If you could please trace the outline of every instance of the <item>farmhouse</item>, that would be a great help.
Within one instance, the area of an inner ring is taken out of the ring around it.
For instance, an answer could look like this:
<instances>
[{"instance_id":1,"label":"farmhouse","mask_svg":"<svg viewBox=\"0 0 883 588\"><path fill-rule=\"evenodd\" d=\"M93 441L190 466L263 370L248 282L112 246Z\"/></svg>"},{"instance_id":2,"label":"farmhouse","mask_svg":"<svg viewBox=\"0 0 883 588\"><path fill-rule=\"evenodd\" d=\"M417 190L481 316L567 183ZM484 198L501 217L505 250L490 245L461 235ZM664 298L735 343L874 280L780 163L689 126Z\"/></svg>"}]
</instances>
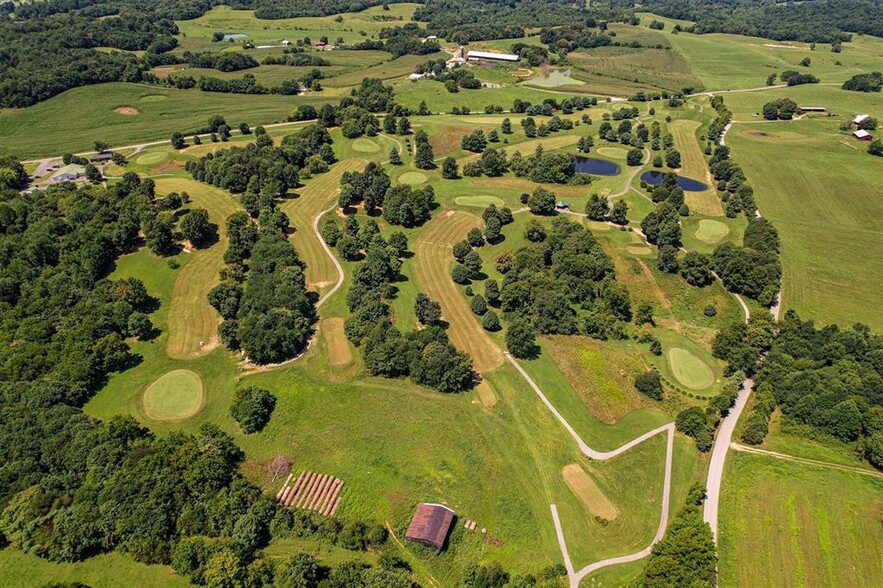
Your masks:
<instances>
[{"instance_id":1,"label":"farmhouse","mask_svg":"<svg viewBox=\"0 0 883 588\"><path fill-rule=\"evenodd\" d=\"M449 508L439 504L421 503L417 507L405 535L406 539L441 551L444 547L447 536L452 526L455 513Z\"/></svg>"},{"instance_id":2,"label":"farmhouse","mask_svg":"<svg viewBox=\"0 0 883 588\"><path fill-rule=\"evenodd\" d=\"M862 123L868 119L870 115L866 114L860 114L862 115L857 115L852 121L853 124L858 125Z\"/></svg>"},{"instance_id":3,"label":"farmhouse","mask_svg":"<svg viewBox=\"0 0 883 588\"><path fill-rule=\"evenodd\" d=\"M864 130L857 130L853 132L853 136L857 139L861 141L870 141L874 138L868 131Z\"/></svg>"},{"instance_id":4,"label":"farmhouse","mask_svg":"<svg viewBox=\"0 0 883 588\"><path fill-rule=\"evenodd\" d=\"M471 61L484 60L491 60L511 62L519 62L519 55L469 50L466 55L466 58Z\"/></svg>"}]
</instances>

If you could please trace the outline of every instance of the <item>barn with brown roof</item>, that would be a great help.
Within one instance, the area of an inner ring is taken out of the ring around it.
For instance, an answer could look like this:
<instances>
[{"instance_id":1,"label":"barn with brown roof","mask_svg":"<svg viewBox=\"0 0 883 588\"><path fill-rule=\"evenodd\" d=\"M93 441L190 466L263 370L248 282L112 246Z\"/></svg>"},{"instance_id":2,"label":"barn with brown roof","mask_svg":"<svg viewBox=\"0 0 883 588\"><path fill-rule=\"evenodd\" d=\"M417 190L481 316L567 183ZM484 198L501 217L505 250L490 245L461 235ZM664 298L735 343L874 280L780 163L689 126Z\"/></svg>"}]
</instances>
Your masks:
<instances>
[{"instance_id":1,"label":"barn with brown roof","mask_svg":"<svg viewBox=\"0 0 883 588\"><path fill-rule=\"evenodd\" d=\"M444 548L445 542L452 526L455 515L454 511L447 507L439 504L421 503L417 507L407 530L405 538L410 541L417 542L440 551Z\"/></svg>"}]
</instances>

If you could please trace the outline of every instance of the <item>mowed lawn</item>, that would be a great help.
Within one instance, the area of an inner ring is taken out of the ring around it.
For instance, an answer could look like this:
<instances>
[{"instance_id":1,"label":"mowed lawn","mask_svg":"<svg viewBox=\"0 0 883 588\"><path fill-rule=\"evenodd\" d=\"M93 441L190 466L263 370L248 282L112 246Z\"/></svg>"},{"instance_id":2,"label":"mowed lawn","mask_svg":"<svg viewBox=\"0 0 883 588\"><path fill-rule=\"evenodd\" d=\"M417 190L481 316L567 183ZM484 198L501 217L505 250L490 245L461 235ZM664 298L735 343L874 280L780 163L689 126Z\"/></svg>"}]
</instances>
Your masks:
<instances>
[{"instance_id":1,"label":"mowed lawn","mask_svg":"<svg viewBox=\"0 0 883 588\"><path fill-rule=\"evenodd\" d=\"M883 291L880 287L880 260L883 256L883 186L880 182L883 160L864 153L867 146L838 131L838 119L805 119L792 123L754 124L735 124L727 136L727 143L754 187L757 204L763 215L774 222L782 237L783 301L785 309L795 308L804 317L827 323L850 324L859 320L878 330L883 328Z\"/></svg>"},{"instance_id":2,"label":"mowed lawn","mask_svg":"<svg viewBox=\"0 0 883 588\"><path fill-rule=\"evenodd\" d=\"M733 451L729 456L724 477L720 516L720 586L775 586L784 588L807 586L883 586L883 478L794 463L771 457Z\"/></svg>"}]
</instances>

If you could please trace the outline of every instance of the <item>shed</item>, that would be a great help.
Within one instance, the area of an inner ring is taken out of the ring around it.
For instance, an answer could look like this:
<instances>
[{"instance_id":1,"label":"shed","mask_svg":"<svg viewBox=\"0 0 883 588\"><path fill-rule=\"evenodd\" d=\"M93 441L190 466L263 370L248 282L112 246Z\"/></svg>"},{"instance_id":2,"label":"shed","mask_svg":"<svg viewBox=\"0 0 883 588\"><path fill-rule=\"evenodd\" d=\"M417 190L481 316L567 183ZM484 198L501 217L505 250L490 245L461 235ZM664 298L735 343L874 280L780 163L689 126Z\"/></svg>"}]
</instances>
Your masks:
<instances>
[{"instance_id":1,"label":"shed","mask_svg":"<svg viewBox=\"0 0 883 588\"><path fill-rule=\"evenodd\" d=\"M558 201L555 205L557 209L569 209L570 205L568 202L564 201Z\"/></svg>"},{"instance_id":2,"label":"shed","mask_svg":"<svg viewBox=\"0 0 883 588\"><path fill-rule=\"evenodd\" d=\"M411 73L409 76L409 80L414 81L416 81L422 79L426 75L422 73Z\"/></svg>"},{"instance_id":3,"label":"shed","mask_svg":"<svg viewBox=\"0 0 883 588\"><path fill-rule=\"evenodd\" d=\"M481 59L511 62L518 62L520 58L518 55L470 50L466 53L466 58L470 60L477 60Z\"/></svg>"},{"instance_id":4,"label":"shed","mask_svg":"<svg viewBox=\"0 0 883 588\"><path fill-rule=\"evenodd\" d=\"M281 42L282 46L290 46L291 42L289 40L285 39L284 38Z\"/></svg>"},{"instance_id":5,"label":"shed","mask_svg":"<svg viewBox=\"0 0 883 588\"><path fill-rule=\"evenodd\" d=\"M441 504L419 503L405 535L407 540L423 544L428 547L433 547L440 551L444 548L447 537L452 527L455 514L453 510Z\"/></svg>"},{"instance_id":6,"label":"shed","mask_svg":"<svg viewBox=\"0 0 883 588\"><path fill-rule=\"evenodd\" d=\"M111 161L114 153L105 151L105 152L98 153L90 156L90 161L96 163Z\"/></svg>"},{"instance_id":7,"label":"shed","mask_svg":"<svg viewBox=\"0 0 883 588\"><path fill-rule=\"evenodd\" d=\"M857 130L853 132L855 138L861 141L870 141L874 138L868 131L864 130Z\"/></svg>"},{"instance_id":8,"label":"shed","mask_svg":"<svg viewBox=\"0 0 883 588\"><path fill-rule=\"evenodd\" d=\"M853 124L858 125L865 121L869 118L869 114L860 114L862 115L857 115L852 121Z\"/></svg>"},{"instance_id":9,"label":"shed","mask_svg":"<svg viewBox=\"0 0 883 588\"><path fill-rule=\"evenodd\" d=\"M802 112L825 112L827 111L826 107L822 106L798 106L798 110Z\"/></svg>"}]
</instances>

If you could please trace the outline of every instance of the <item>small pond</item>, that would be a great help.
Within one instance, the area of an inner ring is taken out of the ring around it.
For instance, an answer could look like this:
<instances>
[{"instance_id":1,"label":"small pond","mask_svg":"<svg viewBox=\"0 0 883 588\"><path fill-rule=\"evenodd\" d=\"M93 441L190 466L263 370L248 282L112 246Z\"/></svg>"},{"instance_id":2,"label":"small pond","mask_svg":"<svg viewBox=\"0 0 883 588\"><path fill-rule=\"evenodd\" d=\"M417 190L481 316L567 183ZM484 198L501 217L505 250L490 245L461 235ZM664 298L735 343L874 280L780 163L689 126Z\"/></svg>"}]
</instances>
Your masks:
<instances>
[{"instance_id":1,"label":"small pond","mask_svg":"<svg viewBox=\"0 0 883 588\"><path fill-rule=\"evenodd\" d=\"M248 35L243 33L233 33L231 34L224 34L223 39L225 41L230 41L244 38L248 37Z\"/></svg>"},{"instance_id":2,"label":"small pond","mask_svg":"<svg viewBox=\"0 0 883 588\"><path fill-rule=\"evenodd\" d=\"M595 175L608 176L617 175L620 171L619 166L612 162L595 158L583 157L577 157L575 164L575 172Z\"/></svg>"},{"instance_id":3,"label":"small pond","mask_svg":"<svg viewBox=\"0 0 883 588\"><path fill-rule=\"evenodd\" d=\"M677 179L677 185L684 191L698 192L707 189L707 185L694 179L678 176ZM662 182L665 175L663 172L655 171L649 171L643 173L641 176L641 180L652 186L658 185Z\"/></svg>"}]
</instances>

